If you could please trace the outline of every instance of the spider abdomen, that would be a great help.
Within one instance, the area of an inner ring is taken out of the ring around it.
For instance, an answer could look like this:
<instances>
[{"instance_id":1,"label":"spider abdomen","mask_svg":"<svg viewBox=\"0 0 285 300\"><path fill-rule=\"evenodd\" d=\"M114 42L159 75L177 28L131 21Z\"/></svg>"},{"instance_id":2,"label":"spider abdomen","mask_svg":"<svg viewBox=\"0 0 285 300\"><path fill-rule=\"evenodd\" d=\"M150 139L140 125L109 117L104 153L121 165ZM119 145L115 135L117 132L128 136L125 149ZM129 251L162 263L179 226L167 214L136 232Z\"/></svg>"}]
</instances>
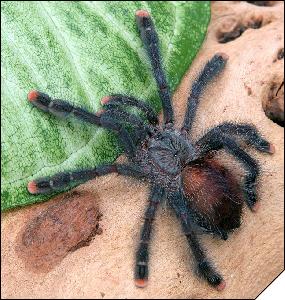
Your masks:
<instances>
[{"instance_id":1,"label":"spider abdomen","mask_svg":"<svg viewBox=\"0 0 285 300\"><path fill-rule=\"evenodd\" d=\"M185 194L189 200L189 204L191 209L197 217L197 224L211 232L228 232L240 226L240 221L242 206L243 202L238 182L230 172L215 160L209 159L204 159L194 164L190 164L184 169L182 174L183 180L183 185Z\"/></svg>"}]
</instances>

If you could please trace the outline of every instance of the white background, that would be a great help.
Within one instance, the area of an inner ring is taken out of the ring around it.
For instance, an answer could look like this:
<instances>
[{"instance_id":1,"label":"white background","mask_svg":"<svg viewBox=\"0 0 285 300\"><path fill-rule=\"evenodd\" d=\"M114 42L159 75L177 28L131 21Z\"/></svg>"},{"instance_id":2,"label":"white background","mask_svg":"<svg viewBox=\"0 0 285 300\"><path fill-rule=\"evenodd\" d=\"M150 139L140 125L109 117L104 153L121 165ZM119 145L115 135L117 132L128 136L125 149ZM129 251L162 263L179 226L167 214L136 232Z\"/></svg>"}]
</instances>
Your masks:
<instances>
[{"instance_id":1,"label":"white background","mask_svg":"<svg viewBox=\"0 0 285 300\"><path fill-rule=\"evenodd\" d=\"M285 299L285 273L283 270L283 273L276 279L273 282L269 287L265 289L265 291L260 294L261 295L257 297L256 300L278 300Z\"/></svg>"}]
</instances>

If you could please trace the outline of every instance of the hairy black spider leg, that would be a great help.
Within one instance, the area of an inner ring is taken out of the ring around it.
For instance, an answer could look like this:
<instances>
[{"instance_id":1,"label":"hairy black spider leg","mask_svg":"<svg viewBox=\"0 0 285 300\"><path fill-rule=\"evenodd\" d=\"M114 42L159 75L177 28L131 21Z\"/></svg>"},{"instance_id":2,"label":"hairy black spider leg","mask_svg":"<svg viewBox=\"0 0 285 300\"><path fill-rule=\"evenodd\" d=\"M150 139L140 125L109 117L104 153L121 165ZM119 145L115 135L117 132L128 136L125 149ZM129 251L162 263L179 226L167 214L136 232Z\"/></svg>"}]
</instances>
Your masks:
<instances>
[{"instance_id":1,"label":"hairy black spider leg","mask_svg":"<svg viewBox=\"0 0 285 300\"><path fill-rule=\"evenodd\" d=\"M150 124L157 125L158 123L158 119L156 114L152 107L150 105L143 101L130 96L125 95L115 94L116 95L107 96L101 99L101 103L106 109L110 108L114 108L124 106L129 106L137 108L144 112Z\"/></svg>"},{"instance_id":2,"label":"hairy black spider leg","mask_svg":"<svg viewBox=\"0 0 285 300\"><path fill-rule=\"evenodd\" d=\"M198 141L195 145L197 147L200 156L203 156L210 151L215 150L224 149L242 163L247 172L245 176L243 187L246 202L249 207L253 212L258 208L255 205L257 200L256 189L256 180L260 173L260 170L258 164L255 159L254 159L243 150L239 146L236 141L224 135L220 132L209 132Z\"/></svg>"},{"instance_id":3,"label":"hairy black spider leg","mask_svg":"<svg viewBox=\"0 0 285 300\"><path fill-rule=\"evenodd\" d=\"M181 223L183 231L187 239L189 245L191 249L197 264L198 273L205 279L213 286L214 286L219 290L223 290L225 287L225 282L220 274L218 274L206 256L205 252L203 248L200 243L196 234L192 228L193 224L190 219L191 218L187 202L181 190L177 191L168 195L169 204L174 210L177 216Z\"/></svg>"},{"instance_id":4,"label":"hairy black spider leg","mask_svg":"<svg viewBox=\"0 0 285 300\"><path fill-rule=\"evenodd\" d=\"M145 213L144 222L141 233L141 236L138 249L136 255L135 278L135 283L137 287L144 287L147 285L148 275L149 245L150 241L153 222L158 206L162 199L164 195L164 190L158 186L154 186L151 191L149 199L149 204L147 209Z\"/></svg>"},{"instance_id":5,"label":"hairy black spider leg","mask_svg":"<svg viewBox=\"0 0 285 300\"><path fill-rule=\"evenodd\" d=\"M125 128L122 122L117 121L116 122L112 116L105 113L102 113L100 121L103 127L109 129L113 130L118 133L118 136L120 141L124 148L126 155L130 158L134 157L135 153L136 147L129 133Z\"/></svg>"},{"instance_id":6,"label":"hairy black spider leg","mask_svg":"<svg viewBox=\"0 0 285 300\"><path fill-rule=\"evenodd\" d=\"M53 176L49 177L42 177L28 183L28 191L32 194L46 194L54 192L61 189L65 188L71 184L77 182L83 183L99 176L103 176L112 173L116 173L124 175L139 178L146 176L133 165L121 164L123 165L113 164L104 164L95 168L68 172L59 173Z\"/></svg>"},{"instance_id":7,"label":"hairy black spider leg","mask_svg":"<svg viewBox=\"0 0 285 300\"><path fill-rule=\"evenodd\" d=\"M102 126L102 122L100 121L102 113L106 111L104 109L98 113L91 113L84 109L72 105L66 101L58 99L51 99L51 97L44 93L32 90L28 95L28 99L33 105L46 112L48 112L58 117L63 117L65 118L72 114L77 118L83 121L100 126ZM143 123L141 119L134 115L119 109L114 109L112 118L121 120L122 119L127 122L139 127L143 126ZM112 108L107 110L112 111Z\"/></svg>"},{"instance_id":8,"label":"hairy black spider leg","mask_svg":"<svg viewBox=\"0 0 285 300\"><path fill-rule=\"evenodd\" d=\"M261 137L257 130L253 125L247 124L236 124L228 122L225 122L213 128L209 131L209 135L210 134L215 131L219 131L234 138L234 136L240 137L241 138L248 144L254 147L256 150L272 154L275 152L275 148L273 144L270 143L266 140Z\"/></svg>"},{"instance_id":9,"label":"hairy black spider leg","mask_svg":"<svg viewBox=\"0 0 285 300\"><path fill-rule=\"evenodd\" d=\"M100 116L100 122L103 127L116 131L127 155L131 160L135 155L136 148L136 144L144 139L151 130L150 125L144 124L142 120L135 115L124 111L119 109L120 108L114 109L110 109L110 108L105 111L101 111ZM132 125L132 132L129 132L125 127L128 123Z\"/></svg>"},{"instance_id":10,"label":"hairy black spider leg","mask_svg":"<svg viewBox=\"0 0 285 300\"><path fill-rule=\"evenodd\" d=\"M86 110L79 107L74 106L63 100L55 99L54 100L48 95L38 91L32 90L28 95L28 100L35 106L44 111L52 114L58 117L63 117L65 118L72 114L76 118L85 122L93 124L109 129L111 129L117 132L120 140L128 156L131 157L134 155L135 150L135 146L131 137L127 130L123 126L122 122L116 119L123 119L132 125L136 126L140 128L140 133L142 136L146 134L146 130L147 126L143 124L141 120L137 117L126 112L116 110L117 115L113 113L112 116L107 116L104 110L99 113L91 113ZM143 131L141 130L146 129Z\"/></svg>"},{"instance_id":11,"label":"hairy black spider leg","mask_svg":"<svg viewBox=\"0 0 285 300\"><path fill-rule=\"evenodd\" d=\"M183 127L182 126L181 130L187 133L191 130L201 96L201 95L206 87L224 68L228 59L227 55L223 53L217 53L212 57L210 61L207 62L203 69L198 76L196 80L194 80L187 102L187 107L185 115Z\"/></svg>"},{"instance_id":12,"label":"hairy black spider leg","mask_svg":"<svg viewBox=\"0 0 285 300\"><path fill-rule=\"evenodd\" d=\"M101 111L101 122L104 126L114 130L119 130L115 128L117 126L108 127L106 123L102 120L108 118L110 123L114 123L114 120L122 126L120 130L125 132L125 133L129 135L130 140L128 144L133 144L133 148L134 150L136 145L140 142L145 139L147 135L152 133L153 129L150 125L144 123L140 118L133 114L127 112L120 109L119 106L111 107L107 106L105 111ZM128 124L132 124L132 128L129 133L123 126Z\"/></svg>"},{"instance_id":13,"label":"hairy black spider leg","mask_svg":"<svg viewBox=\"0 0 285 300\"><path fill-rule=\"evenodd\" d=\"M149 125L144 123L142 119L141 119L137 116L131 113L122 110L118 107L108 107L107 105L106 110L101 111L100 116L108 116L108 118L111 118L117 122L128 123L137 129L144 129L147 133L150 129Z\"/></svg>"},{"instance_id":14,"label":"hairy black spider leg","mask_svg":"<svg viewBox=\"0 0 285 300\"><path fill-rule=\"evenodd\" d=\"M83 121L100 126L100 117L93 113L91 113L84 109L72 105L66 101L58 99L53 99L48 95L44 93L37 91L33 90L28 93L28 99L33 105L42 110L58 117L65 118L72 114L77 118Z\"/></svg>"},{"instance_id":15,"label":"hairy black spider leg","mask_svg":"<svg viewBox=\"0 0 285 300\"><path fill-rule=\"evenodd\" d=\"M159 44L159 39L157 34L152 20L150 15L147 11L143 10L136 11L136 19L137 23L144 46L150 59L154 76L157 83L158 89L159 94L161 98L165 124L172 124L174 120L173 111L170 92L165 73L162 66L162 61L160 53Z\"/></svg>"}]
</instances>

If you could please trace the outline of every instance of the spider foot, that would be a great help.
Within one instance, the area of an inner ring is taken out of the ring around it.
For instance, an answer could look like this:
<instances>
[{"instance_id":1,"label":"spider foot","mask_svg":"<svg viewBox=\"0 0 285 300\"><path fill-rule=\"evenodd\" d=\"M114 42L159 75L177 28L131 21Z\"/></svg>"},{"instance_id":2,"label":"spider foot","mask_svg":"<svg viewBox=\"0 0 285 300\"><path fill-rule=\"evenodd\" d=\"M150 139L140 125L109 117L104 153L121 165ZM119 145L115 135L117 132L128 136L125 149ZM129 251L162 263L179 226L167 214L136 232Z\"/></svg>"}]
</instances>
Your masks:
<instances>
[{"instance_id":1,"label":"spider foot","mask_svg":"<svg viewBox=\"0 0 285 300\"><path fill-rule=\"evenodd\" d=\"M38 189L37 186L36 182L34 181L32 181L28 183L27 188L29 192L29 193L33 194L37 194Z\"/></svg>"},{"instance_id":2,"label":"spider foot","mask_svg":"<svg viewBox=\"0 0 285 300\"><path fill-rule=\"evenodd\" d=\"M32 194L47 194L66 187L70 183L72 178L73 178L72 173L60 173L51 177L43 177L33 181L29 182L27 186L28 191Z\"/></svg>"},{"instance_id":3,"label":"spider foot","mask_svg":"<svg viewBox=\"0 0 285 300\"><path fill-rule=\"evenodd\" d=\"M100 100L102 101L100 101L102 105L106 105L111 99L113 97L109 96L105 96Z\"/></svg>"},{"instance_id":4,"label":"spider foot","mask_svg":"<svg viewBox=\"0 0 285 300\"><path fill-rule=\"evenodd\" d=\"M136 287L142 288L146 287L146 286L148 282L148 267L146 264L146 262L138 262L137 266L136 264L135 277L135 283Z\"/></svg>"},{"instance_id":5,"label":"spider foot","mask_svg":"<svg viewBox=\"0 0 285 300\"><path fill-rule=\"evenodd\" d=\"M216 288L218 291L222 291L226 286L226 283L223 279L220 284L216 286Z\"/></svg>"},{"instance_id":6,"label":"spider foot","mask_svg":"<svg viewBox=\"0 0 285 300\"><path fill-rule=\"evenodd\" d=\"M135 286L139 288L143 288L147 286L148 280L146 279L135 279Z\"/></svg>"},{"instance_id":7,"label":"spider foot","mask_svg":"<svg viewBox=\"0 0 285 300\"><path fill-rule=\"evenodd\" d=\"M274 145L275 144L270 143L269 146L268 153L270 154L274 154L276 150L276 149Z\"/></svg>"},{"instance_id":8,"label":"spider foot","mask_svg":"<svg viewBox=\"0 0 285 300\"><path fill-rule=\"evenodd\" d=\"M208 281L210 285L214 286L218 291L222 291L225 288L226 284L226 283L220 275L216 274L212 275L212 276L207 278L207 282Z\"/></svg>"},{"instance_id":9,"label":"spider foot","mask_svg":"<svg viewBox=\"0 0 285 300\"><path fill-rule=\"evenodd\" d=\"M48 95L43 93L36 90L32 90L28 93L27 97L30 102L35 106L44 111L48 112L49 110L48 106L50 105L51 99Z\"/></svg>"},{"instance_id":10,"label":"spider foot","mask_svg":"<svg viewBox=\"0 0 285 300\"><path fill-rule=\"evenodd\" d=\"M27 186L28 191L32 194L41 194L50 193L52 192L52 188L51 188L49 180L40 179L42 180L33 181L29 182Z\"/></svg>"},{"instance_id":11,"label":"spider foot","mask_svg":"<svg viewBox=\"0 0 285 300\"><path fill-rule=\"evenodd\" d=\"M220 57L225 61L226 61L230 58L229 57L226 53L220 52L219 52L215 54L215 56Z\"/></svg>"},{"instance_id":12,"label":"spider foot","mask_svg":"<svg viewBox=\"0 0 285 300\"><path fill-rule=\"evenodd\" d=\"M149 17L150 15L148 11L144 10L139 10L137 11L136 12L136 16L143 18L144 17Z\"/></svg>"},{"instance_id":13,"label":"spider foot","mask_svg":"<svg viewBox=\"0 0 285 300\"><path fill-rule=\"evenodd\" d=\"M207 280L209 284L215 287L216 287L216 289L220 291L224 289L226 285L225 281L223 280L222 276L217 273L208 261L204 261L198 264L198 270L201 275Z\"/></svg>"},{"instance_id":14,"label":"spider foot","mask_svg":"<svg viewBox=\"0 0 285 300\"><path fill-rule=\"evenodd\" d=\"M31 90L28 94L28 96L27 96L29 101L36 101L38 98L40 94L41 93L35 90Z\"/></svg>"},{"instance_id":15,"label":"spider foot","mask_svg":"<svg viewBox=\"0 0 285 300\"><path fill-rule=\"evenodd\" d=\"M44 93L34 90L33 90L28 93L27 97L31 104L42 110L58 117L66 118L67 117L73 112L77 112L78 114L78 110L73 106L69 103L63 100L57 99L53 99L48 95Z\"/></svg>"},{"instance_id":16,"label":"spider foot","mask_svg":"<svg viewBox=\"0 0 285 300\"><path fill-rule=\"evenodd\" d=\"M255 203L250 207L252 212L257 212L259 210L260 206L260 202L259 201Z\"/></svg>"},{"instance_id":17,"label":"spider foot","mask_svg":"<svg viewBox=\"0 0 285 300\"><path fill-rule=\"evenodd\" d=\"M270 143L265 140L263 140L257 145L256 146L256 147L259 151L270 154L274 154L275 152L275 148L274 144Z\"/></svg>"},{"instance_id":18,"label":"spider foot","mask_svg":"<svg viewBox=\"0 0 285 300\"><path fill-rule=\"evenodd\" d=\"M99 110L94 114L98 117L99 117L104 113L107 111L105 109L101 109Z\"/></svg>"}]
</instances>

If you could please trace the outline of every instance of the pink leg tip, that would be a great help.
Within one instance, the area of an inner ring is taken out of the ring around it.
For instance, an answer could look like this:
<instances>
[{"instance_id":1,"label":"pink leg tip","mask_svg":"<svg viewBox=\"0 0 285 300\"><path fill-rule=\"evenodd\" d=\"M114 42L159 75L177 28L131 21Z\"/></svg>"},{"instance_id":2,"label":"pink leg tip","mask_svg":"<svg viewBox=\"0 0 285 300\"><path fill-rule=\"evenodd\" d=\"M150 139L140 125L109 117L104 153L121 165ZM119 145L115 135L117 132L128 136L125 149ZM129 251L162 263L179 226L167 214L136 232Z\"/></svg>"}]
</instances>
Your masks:
<instances>
[{"instance_id":1,"label":"pink leg tip","mask_svg":"<svg viewBox=\"0 0 285 300\"><path fill-rule=\"evenodd\" d=\"M226 286L226 282L223 280L220 284L216 286L216 289L219 291L225 290L224 289Z\"/></svg>"},{"instance_id":2,"label":"pink leg tip","mask_svg":"<svg viewBox=\"0 0 285 300\"><path fill-rule=\"evenodd\" d=\"M97 117L98 116L99 117L101 115L106 111L103 109L101 109L95 113Z\"/></svg>"},{"instance_id":3,"label":"pink leg tip","mask_svg":"<svg viewBox=\"0 0 285 300\"><path fill-rule=\"evenodd\" d=\"M110 101L111 97L110 96L106 96L102 98L100 102L101 102L102 105L104 105L108 103Z\"/></svg>"},{"instance_id":4,"label":"pink leg tip","mask_svg":"<svg viewBox=\"0 0 285 300\"><path fill-rule=\"evenodd\" d=\"M260 202L256 202L252 208L250 209L254 212L257 212L259 210L260 206Z\"/></svg>"},{"instance_id":5,"label":"pink leg tip","mask_svg":"<svg viewBox=\"0 0 285 300\"><path fill-rule=\"evenodd\" d=\"M39 92L35 90L31 90L28 94L27 98L28 98L29 101L36 101L39 95Z\"/></svg>"},{"instance_id":6,"label":"pink leg tip","mask_svg":"<svg viewBox=\"0 0 285 300\"><path fill-rule=\"evenodd\" d=\"M147 286L147 280L145 279L136 279L135 282L136 287L143 288Z\"/></svg>"},{"instance_id":7,"label":"pink leg tip","mask_svg":"<svg viewBox=\"0 0 285 300\"><path fill-rule=\"evenodd\" d=\"M268 152L271 154L274 154L276 150L275 146L271 143L270 144Z\"/></svg>"},{"instance_id":8,"label":"pink leg tip","mask_svg":"<svg viewBox=\"0 0 285 300\"><path fill-rule=\"evenodd\" d=\"M35 182L34 181L30 181L32 182L29 182L27 187L28 191L32 194L36 194L37 192L37 187Z\"/></svg>"},{"instance_id":9,"label":"pink leg tip","mask_svg":"<svg viewBox=\"0 0 285 300\"><path fill-rule=\"evenodd\" d=\"M229 58L229 57L226 53L220 52L216 53L217 56L221 56L226 62Z\"/></svg>"},{"instance_id":10,"label":"pink leg tip","mask_svg":"<svg viewBox=\"0 0 285 300\"><path fill-rule=\"evenodd\" d=\"M139 10L137 11L136 12L136 16L141 17L148 17L151 15L147 12L149 11L143 10Z\"/></svg>"}]
</instances>

